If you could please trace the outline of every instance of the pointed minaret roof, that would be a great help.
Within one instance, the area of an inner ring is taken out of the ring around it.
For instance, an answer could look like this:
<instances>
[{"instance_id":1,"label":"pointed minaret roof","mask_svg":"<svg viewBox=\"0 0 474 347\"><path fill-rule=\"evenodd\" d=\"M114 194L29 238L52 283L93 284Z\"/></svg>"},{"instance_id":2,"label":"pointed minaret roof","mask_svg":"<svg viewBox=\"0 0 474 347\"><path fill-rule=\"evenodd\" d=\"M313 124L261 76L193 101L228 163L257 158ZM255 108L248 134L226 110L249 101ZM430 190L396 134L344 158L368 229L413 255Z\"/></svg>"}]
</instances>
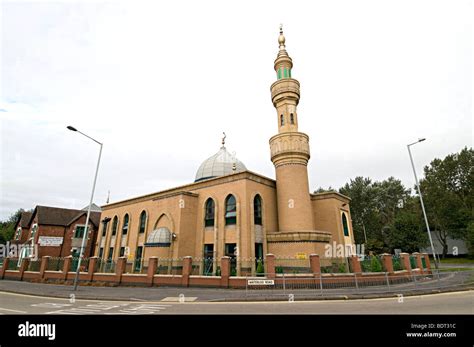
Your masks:
<instances>
[{"instance_id":1,"label":"pointed minaret roof","mask_svg":"<svg viewBox=\"0 0 474 347\"><path fill-rule=\"evenodd\" d=\"M286 68L290 70L293 66L292 60L290 56L288 54L286 50L286 39L283 32L283 26L284 25L280 24L280 34L278 38L279 50L277 57L274 63L274 67L277 72L279 68ZM284 77L283 75L280 77ZM287 76L290 77L292 76Z\"/></svg>"},{"instance_id":2,"label":"pointed minaret roof","mask_svg":"<svg viewBox=\"0 0 474 347\"><path fill-rule=\"evenodd\" d=\"M288 55L285 48L285 41L286 41L285 37L283 33L283 26L284 25L280 24L280 34L278 38L279 48L279 56L285 54L283 55Z\"/></svg>"}]
</instances>

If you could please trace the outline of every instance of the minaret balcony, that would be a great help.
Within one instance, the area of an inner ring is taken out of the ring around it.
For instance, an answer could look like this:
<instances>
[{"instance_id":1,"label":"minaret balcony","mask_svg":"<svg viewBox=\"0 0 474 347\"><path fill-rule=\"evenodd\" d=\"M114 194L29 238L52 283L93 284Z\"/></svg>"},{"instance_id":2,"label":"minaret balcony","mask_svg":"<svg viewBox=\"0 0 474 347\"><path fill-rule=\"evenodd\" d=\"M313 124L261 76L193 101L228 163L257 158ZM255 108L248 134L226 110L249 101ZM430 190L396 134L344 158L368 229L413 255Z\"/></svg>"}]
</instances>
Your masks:
<instances>
[{"instance_id":1,"label":"minaret balcony","mask_svg":"<svg viewBox=\"0 0 474 347\"><path fill-rule=\"evenodd\" d=\"M275 135L270 139L271 159L276 167L285 164L297 164L306 165L310 157L309 136L300 132L286 132Z\"/></svg>"},{"instance_id":2,"label":"minaret balcony","mask_svg":"<svg viewBox=\"0 0 474 347\"><path fill-rule=\"evenodd\" d=\"M272 101L275 107L277 103L286 98L296 100L296 105L298 104L300 96L300 86L299 82L295 79L291 78L284 78L274 82L271 86L271 91Z\"/></svg>"}]
</instances>

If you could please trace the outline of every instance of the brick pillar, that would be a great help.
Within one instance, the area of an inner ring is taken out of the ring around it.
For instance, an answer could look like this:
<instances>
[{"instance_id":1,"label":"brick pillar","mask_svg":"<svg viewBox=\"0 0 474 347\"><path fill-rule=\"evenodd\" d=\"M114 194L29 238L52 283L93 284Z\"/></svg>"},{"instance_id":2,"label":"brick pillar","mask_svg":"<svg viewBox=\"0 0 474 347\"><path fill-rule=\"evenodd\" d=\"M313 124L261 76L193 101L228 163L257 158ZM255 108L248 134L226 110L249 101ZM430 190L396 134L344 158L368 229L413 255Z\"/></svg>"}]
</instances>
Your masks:
<instances>
[{"instance_id":1,"label":"brick pillar","mask_svg":"<svg viewBox=\"0 0 474 347\"><path fill-rule=\"evenodd\" d=\"M94 256L96 257L92 257L89 259L89 263L87 277L87 281L92 281L97 261L98 261L98 257Z\"/></svg>"},{"instance_id":2,"label":"brick pillar","mask_svg":"<svg viewBox=\"0 0 474 347\"><path fill-rule=\"evenodd\" d=\"M158 263L158 258L156 257L150 257L148 261L147 278L147 285L149 286L153 286L153 282L154 276L155 275Z\"/></svg>"},{"instance_id":3,"label":"brick pillar","mask_svg":"<svg viewBox=\"0 0 474 347\"><path fill-rule=\"evenodd\" d=\"M10 258L6 257L8 258L4 258L3 264L1 268L0 269L0 279L3 279L4 278L4 274L6 270L8 267L10 260Z\"/></svg>"},{"instance_id":4,"label":"brick pillar","mask_svg":"<svg viewBox=\"0 0 474 347\"><path fill-rule=\"evenodd\" d=\"M221 258L221 287L228 288L229 284L230 270L230 257L225 256Z\"/></svg>"},{"instance_id":5,"label":"brick pillar","mask_svg":"<svg viewBox=\"0 0 474 347\"><path fill-rule=\"evenodd\" d=\"M412 271L410 262L409 255L408 253L400 253L400 256L401 264L404 270L406 270L410 275Z\"/></svg>"},{"instance_id":6,"label":"brick pillar","mask_svg":"<svg viewBox=\"0 0 474 347\"><path fill-rule=\"evenodd\" d=\"M277 276L276 275L275 267L276 269L275 262L276 264L275 257L273 254L267 254L266 257L265 261L266 267L266 272L267 278L272 279L273 279Z\"/></svg>"},{"instance_id":7,"label":"brick pillar","mask_svg":"<svg viewBox=\"0 0 474 347\"><path fill-rule=\"evenodd\" d=\"M320 259L319 255L315 254L310 254L310 265L313 275L317 275L319 276L321 272Z\"/></svg>"},{"instance_id":8,"label":"brick pillar","mask_svg":"<svg viewBox=\"0 0 474 347\"><path fill-rule=\"evenodd\" d=\"M360 261L358 256L353 255L349 257L349 259L351 267L353 273L362 273L362 271Z\"/></svg>"},{"instance_id":9,"label":"brick pillar","mask_svg":"<svg viewBox=\"0 0 474 347\"><path fill-rule=\"evenodd\" d=\"M117 259L115 271L116 276L116 280L117 284L120 284L121 282L122 276L125 271L126 267L126 265L127 257L121 257Z\"/></svg>"},{"instance_id":10,"label":"brick pillar","mask_svg":"<svg viewBox=\"0 0 474 347\"><path fill-rule=\"evenodd\" d=\"M46 269L47 269L50 257L51 256L43 256L42 259L40 267L40 279L43 279L45 274Z\"/></svg>"},{"instance_id":11,"label":"brick pillar","mask_svg":"<svg viewBox=\"0 0 474 347\"><path fill-rule=\"evenodd\" d=\"M431 273L431 267L429 255L428 253L422 253L422 257L423 256L425 260L426 270L427 273Z\"/></svg>"},{"instance_id":12,"label":"brick pillar","mask_svg":"<svg viewBox=\"0 0 474 347\"><path fill-rule=\"evenodd\" d=\"M385 254L382 254L382 264L384 271L390 274L394 273L392 258L392 255L387 253L383 253Z\"/></svg>"},{"instance_id":13,"label":"brick pillar","mask_svg":"<svg viewBox=\"0 0 474 347\"><path fill-rule=\"evenodd\" d=\"M420 270L420 274L424 273L423 272L423 266L421 258L421 254L417 252L416 252L412 254L415 258L417 268Z\"/></svg>"},{"instance_id":14,"label":"brick pillar","mask_svg":"<svg viewBox=\"0 0 474 347\"><path fill-rule=\"evenodd\" d=\"M67 280L67 275L71 268L72 256L68 256L64 258L62 273L62 275L64 280Z\"/></svg>"},{"instance_id":15,"label":"brick pillar","mask_svg":"<svg viewBox=\"0 0 474 347\"><path fill-rule=\"evenodd\" d=\"M187 287L189 287L189 276L191 275L192 269L192 258L191 256L187 256L183 258L183 262L182 279L182 286Z\"/></svg>"},{"instance_id":16,"label":"brick pillar","mask_svg":"<svg viewBox=\"0 0 474 347\"><path fill-rule=\"evenodd\" d=\"M26 258L22 259L19 269L20 278L19 276L20 282L23 278L23 275L24 273L28 268L30 261L30 259L29 258Z\"/></svg>"}]
</instances>

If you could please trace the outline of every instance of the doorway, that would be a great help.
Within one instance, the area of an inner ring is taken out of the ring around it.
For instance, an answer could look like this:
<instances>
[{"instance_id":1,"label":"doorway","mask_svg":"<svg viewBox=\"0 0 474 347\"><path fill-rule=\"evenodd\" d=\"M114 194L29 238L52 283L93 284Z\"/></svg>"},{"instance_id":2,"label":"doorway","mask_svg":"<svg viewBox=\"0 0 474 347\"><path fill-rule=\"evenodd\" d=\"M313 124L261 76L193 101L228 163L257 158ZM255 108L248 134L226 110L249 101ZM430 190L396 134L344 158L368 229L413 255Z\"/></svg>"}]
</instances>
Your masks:
<instances>
[{"instance_id":1,"label":"doorway","mask_svg":"<svg viewBox=\"0 0 474 347\"><path fill-rule=\"evenodd\" d=\"M237 248L235 243L228 243L230 244L225 244L225 256L231 257L230 258L230 275L232 276L236 276L237 274L237 265L236 250Z\"/></svg>"},{"instance_id":2,"label":"doorway","mask_svg":"<svg viewBox=\"0 0 474 347\"><path fill-rule=\"evenodd\" d=\"M142 263L142 258L143 246L138 246L140 247L137 247L135 260L134 267L134 272L139 272L141 271Z\"/></svg>"},{"instance_id":3,"label":"doorway","mask_svg":"<svg viewBox=\"0 0 474 347\"><path fill-rule=\"evenodd\" d=\"M212 244L205 244L204 246L204 250L203 271L203 275L209 276L213 274L214 251L214 245Z\"/></svg>"}]
</instances>

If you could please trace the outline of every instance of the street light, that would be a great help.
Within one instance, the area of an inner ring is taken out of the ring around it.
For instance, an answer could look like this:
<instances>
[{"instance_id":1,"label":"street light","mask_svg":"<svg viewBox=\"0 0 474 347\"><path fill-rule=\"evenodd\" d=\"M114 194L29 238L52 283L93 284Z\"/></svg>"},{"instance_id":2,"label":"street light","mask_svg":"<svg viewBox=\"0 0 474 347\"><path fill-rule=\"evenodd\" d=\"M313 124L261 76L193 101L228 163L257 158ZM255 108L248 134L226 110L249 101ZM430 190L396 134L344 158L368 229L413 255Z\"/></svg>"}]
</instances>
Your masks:
<instances>
[{"instance_id":1,"label":"street light","mask_svg":"<svg viewBox=\"0 0 474 347\"><path fill-rule=\"evenodd\" d=\"M409 154L415 178L415 181L418 192L420 197L420 201L426 225L429 238L435 264L435 267L438 271L438 263L434 246L427 217L420 188L412 156L410 148L410 146L414 145L420 142L422 142L426 140L425 138L420 138L419 140L413 143L407 145L407 147Z\"/></svg>"},{"instance_id":2,"label":"street light","mask_svg":"<svg viewBox=\"0 0 474 347\"><path fill-rule=\"evenodd\" d=\"M82 238L81 248L74 282L74 291L78 290L77 289L78 282L82 258L84 251L85 245L85 241L88 234L88 227L90 216L91 208L93 201L94 194L98 172L101 156L103 144L102 143L83 133L75 128L71 126L67 126L67 130L68 129L72 131L77 132L92 140L100 145L100 149L97 164L92 190L90 201L88 208L83 237Z\"/></svg>"}]
</instances>

